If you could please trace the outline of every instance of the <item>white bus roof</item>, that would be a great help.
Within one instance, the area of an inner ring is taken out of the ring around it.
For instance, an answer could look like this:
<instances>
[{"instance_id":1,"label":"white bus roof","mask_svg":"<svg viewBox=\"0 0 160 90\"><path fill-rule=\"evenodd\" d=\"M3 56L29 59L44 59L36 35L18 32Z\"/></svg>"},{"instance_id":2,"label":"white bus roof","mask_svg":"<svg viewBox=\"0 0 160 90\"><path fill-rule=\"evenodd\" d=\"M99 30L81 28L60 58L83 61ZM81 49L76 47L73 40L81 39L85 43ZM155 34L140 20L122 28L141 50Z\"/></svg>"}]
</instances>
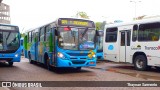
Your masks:
<instances>
[{"instance_id":1,"label":"white bus roof","mask_svg":"<svg viewBox=\"0 0 160 90\"><path fill-rule=\"evenodd\" d=\"M105 25L105 29L106 28L116 27L129 25L140 24L147 23L160 22L160 18L153 18L149 19L137 20L130 22L125 22L119 23L109 24Z\"/></svg>"}]
</instances>

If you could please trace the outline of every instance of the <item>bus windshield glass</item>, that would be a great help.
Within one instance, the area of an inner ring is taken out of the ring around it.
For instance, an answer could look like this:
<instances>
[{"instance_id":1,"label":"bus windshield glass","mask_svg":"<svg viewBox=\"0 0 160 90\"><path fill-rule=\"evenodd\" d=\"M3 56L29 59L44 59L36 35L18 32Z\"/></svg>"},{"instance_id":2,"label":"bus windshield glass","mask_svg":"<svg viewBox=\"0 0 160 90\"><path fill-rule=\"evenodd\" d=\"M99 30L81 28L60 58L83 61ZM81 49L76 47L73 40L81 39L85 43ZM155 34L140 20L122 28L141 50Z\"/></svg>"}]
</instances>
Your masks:
<instances>
[{"instance_id":1,"label":"bus windshield glass","mask_svg":"<svg viewBox=\"0 0 160 90\"><path fill-rule=\"evenodd\" d=\"M103 36L99 36L98 39L98 50L101 51L103 50Z\"/></svg>"},{"instance_id":2,"label":"bus windshield glass","mask_svg":"<svg viewBox=\"0 0 160 90\"><path fill-rule=\"evenodd\" d=\"M59 33L58 39L59 47L64 49L75 50L90 50L95 48L95 31L94 29L84 28L77 28L74 27L70 28L60 28L58 29Z\"/></svg>"},{"instance_id":3,"label":"bus windshield glass","mask_svg":"<svg viewBox=\"0 0 160 90\"><path fill-rule=\"evenodd\" d=\"M20 32L13 30L4 30L0 29L0 53L7 53L5 52L11 53L16 51L19 47L19 35L18 37L19 33Z\"/></svg>"},{"instance_id":4,"label":"bus windshield glass","mask_svg":"<svg viewBox=\"0 0 160 90\"><path fill-rule=\"evenodd\" d=\"M103 31L100 31L99 29L98 34L99 34L98 37L98 42L97 43L98 47L98 51L102 51L103 49Z\"/></svg>"}]
</instances>

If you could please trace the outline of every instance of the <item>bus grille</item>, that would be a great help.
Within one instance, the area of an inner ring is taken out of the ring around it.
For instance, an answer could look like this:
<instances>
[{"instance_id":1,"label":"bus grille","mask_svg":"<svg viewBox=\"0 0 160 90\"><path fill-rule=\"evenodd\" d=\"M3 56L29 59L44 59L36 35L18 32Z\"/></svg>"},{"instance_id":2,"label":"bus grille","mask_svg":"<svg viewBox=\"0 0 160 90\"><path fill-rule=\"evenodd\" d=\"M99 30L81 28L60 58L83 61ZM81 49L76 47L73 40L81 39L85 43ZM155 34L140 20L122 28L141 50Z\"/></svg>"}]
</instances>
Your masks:
<instances>
[{"instance_id":1,"label":"bus grille","mask_svg":"<svg viewBox=\"0 0 160 90\"><path fill-rule=\"evenodd\" d=\"M89 54L87 53L67 53L68 55L73 56L87 56Z\"/></svg>"},{"instance_id":2,"label":"bus grille","mask_svg":"<svg viewBox=\"0 0 160 90\"><path fill-rule=\"evenodd\" d=\"M86 62L84 61L72 61L73 64L84 64Z\"/></svg>"}]
</instances>

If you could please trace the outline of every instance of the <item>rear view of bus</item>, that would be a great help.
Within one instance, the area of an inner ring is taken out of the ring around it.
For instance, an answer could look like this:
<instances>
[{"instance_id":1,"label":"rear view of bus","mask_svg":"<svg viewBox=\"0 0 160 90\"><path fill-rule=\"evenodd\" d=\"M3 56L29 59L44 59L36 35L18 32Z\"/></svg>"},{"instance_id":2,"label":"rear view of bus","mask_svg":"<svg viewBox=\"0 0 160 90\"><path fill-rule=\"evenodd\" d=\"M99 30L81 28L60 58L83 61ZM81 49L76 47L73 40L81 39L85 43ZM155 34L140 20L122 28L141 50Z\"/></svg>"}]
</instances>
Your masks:
<instances>
[{"instance_id":1,"label":"rear view of bus","mask_svg":"<svg viewBox=\"0 0 160 90\"><path fill-rule=\"evenodd\" d=\"M8 62L9 66L12 66L13 64L13 62L20 62L21 52L20 39L20 35L18 26L8 25L4 24L0 24L0 62Z\"/></svg>"}]
</instances>

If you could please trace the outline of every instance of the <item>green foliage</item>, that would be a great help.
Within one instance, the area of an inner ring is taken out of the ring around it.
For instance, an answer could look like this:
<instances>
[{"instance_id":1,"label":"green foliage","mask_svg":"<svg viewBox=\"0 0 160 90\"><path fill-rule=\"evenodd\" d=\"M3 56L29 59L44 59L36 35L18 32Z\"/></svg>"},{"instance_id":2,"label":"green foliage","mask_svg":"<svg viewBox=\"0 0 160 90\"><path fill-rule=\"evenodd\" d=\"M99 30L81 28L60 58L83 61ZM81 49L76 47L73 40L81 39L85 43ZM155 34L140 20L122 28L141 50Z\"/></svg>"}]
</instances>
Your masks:
<instances>
[{"instance_id":1,"label":"green foliage","mask_svg":"<svg viewBox=\"0 0 160 90\"><path fill-rule=\"evenodd\" d=\"M96 24L96 30L104 30L105 24L106 26L106 21L102 21L104 22L98 22L94 23Z\"/></svg>"},{"instance_id":2,"label":"green foliage","mask_svg":"<svg viewBox=\"0 0 160 90\"><path fill-rule=\"evenodd\" d=\"M89 17L86 12L81 12L83 11L79 12L75 15L78 17L79 15L80 17L85 19L89 19Z\"/></svg>"},{"instance_id":3,"label":"green foliage","mask_svg":"<svg viewBox=\"0 0 160 90\"><path fill-rule=\"evenodd\" d=\"M102 22L97 22L95 23L96 25L96 30L100 30L101 28L101 26Z\"/></svg>"},{"instance_id":4,"label":"green foliage","mask_svg":"<svg viewBox=\"0 0 160 90\"><path fill-rule=\"evenodd\" d=\"M21 37L25 37L25 36L24 32L23 35L21 32Z\"/></svg>"}]
</instances>

